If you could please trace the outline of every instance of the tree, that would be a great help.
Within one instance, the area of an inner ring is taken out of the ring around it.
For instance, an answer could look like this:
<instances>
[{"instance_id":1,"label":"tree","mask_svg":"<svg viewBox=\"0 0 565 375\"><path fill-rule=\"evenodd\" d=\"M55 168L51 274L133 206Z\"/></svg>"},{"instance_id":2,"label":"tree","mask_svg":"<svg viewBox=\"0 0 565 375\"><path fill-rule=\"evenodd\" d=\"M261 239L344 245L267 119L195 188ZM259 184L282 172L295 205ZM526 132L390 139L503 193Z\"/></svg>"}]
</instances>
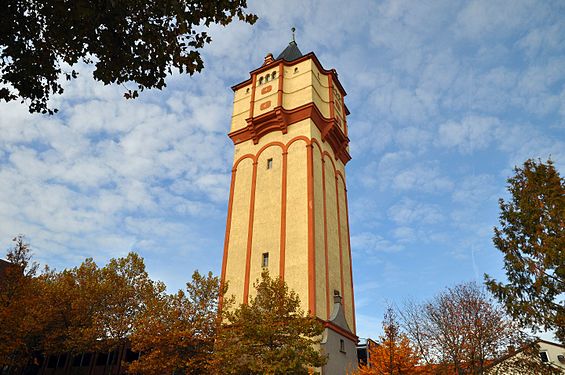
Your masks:
<instances>
[{"instance_id":1,"label":"tree","mask_svg":"<svg viewBox=\"0 0 565 375\"><path fill-rule=\"evenodd\" d=\"M308 374L308 367L319 367L325 364L326 358L315 348L320 345L323 326L315 317L307 315L300 309L299 295L289 289L285 282L279 278L272 279L267 272L263 272L260 281L255 282L256 294L247 305L243 304L235 309L224 308L223 316L225 320L219 330L214 355L215 374Z\"/></svg>"},{"instance_id":2,"label":"tree","mask_svg":"<svg viewBox=\"0 0 565 375\"><path fill-rule=\"evenodd\" d=\"M135 82L139 90L165 87L165 77L175 70L192 75L204 68L199 49L212 40L205 30L212 24L228 25L235 17L252 25L257 19L256 15L244 13L247 6L246 0L162 0L158 1L142 0L119 1L69 0L56 1L26 0L6 0L0 8L0 77L0 99L7 101L18 100L28 102L30 112L52 113L56 111L48 108L47 104L50 94L62 94L61 75L68 80L78 77L73 67L80 62L96 65L92 76L105 84ZM130 90L124 95L130 99L138 95L137 90Z\"/></svg>"},{"instance_id":3,"label":"tree","mask_svg":"<svg viewBox=\"0 0 565 375\"><path fill-rule=\"evenodd\" d=\"M565 181L560 176L551 159L544 163L530 159L520 168L515 168L515 175L508 179L508 187L511 197L509 201L499 200L500 210L500 227L495 227L493 240L495 247L504 254L504 266L508 283L499 282L485 274L486 286L504 306L509 314L534 331L556 329L556 335L561 342L565 343L565 235Z\"/></svg>"},{"instance_id":4,"label":"tree","mask_svg":"<svg viewBox=\"0 0 565 375\"><path fill-rule=\"evenodd\" d=\"M133 350L144 353L141 357L132 363L128 369L129 373L136 373L146 375L156 375L177 373L190 374L202 374L211 372L211 364L214 342L218 325L218 303L220 292L220 280L209 273L205 277L196 271L192 274L192 281L186 284L186 293L180 290L175 294L152 300L145 310L134 323L134 329L130 338Z\"/></svg>"},{"instance_id":5,"label":"tree","mask_svg":"<svg viewBox=\"0 0 565 375\"><path fill-rule=\"evenodd\" d=\"M35 351L40 350L45 318L45 311L42 299L44 289L36 277L38 269L38 264L32 261L31 250L24 237L20 235L14 238L14 247L8 250L6 259L10 262L0 273L0 369L5 366L15 368L24 366Z\"/></svg>"},{"instance_id":6,"label":"tree","mask_svg":"<svg viewBox=\"0 0 565 375\"><path fill-rule=\"evenodd\" d=\"M418 373L417 366L419 358L406 335L400 332L400 328L396 318L395 310L389 306L386 311L384 316L383 325L384 334L380 336L377 345L368 346L368 364L360 366L358 373L360 375L408 375Z\"/></svg>"},{"instance_id":7,"label":"tree","mask_svg":"<svg viewBox=\"0 0 565 375\"><path fill-rule=\"evenodd\" d=\"M163 295L165 287L162 283L152 281L146 271L143 258L133 252L122 258L111 259L107 265L101 268L89 257L80 266L58 272L52 272L45 275L46 293L49 320L43 340L43 351L47 354L66 352L73 354L92 351L111 351L128 339L133 330L133 322L147 310L147 306Z\"/></svg>"},{"instance_id":8,"label":"tree","mask_svg":"<svg viewBox=\"0 0 565 375\"><path fill-rule=\"evenodd\" d=\"M431 373L444 374L472 375L483 374L489 363L505 354L508 347L518 347L524 342L524 337L513 322L509 319L501 308L494 305L484 291L476 283L466 283L448 289L429 301L419 304L412 303L407 305L401 313L405 329L412 342L416 343L419 353L427 364L427 371Z\"/></svg>"}]
</instances>

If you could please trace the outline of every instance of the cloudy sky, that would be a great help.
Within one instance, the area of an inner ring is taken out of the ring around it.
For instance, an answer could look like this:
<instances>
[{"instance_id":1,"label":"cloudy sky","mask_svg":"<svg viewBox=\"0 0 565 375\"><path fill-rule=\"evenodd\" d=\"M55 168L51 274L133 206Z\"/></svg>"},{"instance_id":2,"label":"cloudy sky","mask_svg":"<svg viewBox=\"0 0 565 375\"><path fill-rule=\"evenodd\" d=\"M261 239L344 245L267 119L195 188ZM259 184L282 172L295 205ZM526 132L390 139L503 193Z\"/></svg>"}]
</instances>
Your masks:
<instances>
[{"instance_id":1,"label":"cloudy sky","mask_svg":"<svg viewBox=\"0 0 565 375\"><path fill-rule=\"evenodd\" d=\"M377 336L385 304L429 298L447 286L474 280L482 282L484 272L502 278L502 260L491 242L493 226L497 224L499 197L506 197L505 182L514 167L528 158L552 158L563 175L565 168L565 6L562 1L481 0L463 1L257 1L249 3L260 19L254 26L238 23L210 30L214 41L203 51L206 67L200 76L171 76L165 90L145 92L135 101L123 100L124 87L106 87L90 79L91 70L82 66L80 78L66 85L65 93L49 103L61 111L54 116L30 115L21 103L0 104L0 249L8 249L15 234L25 234L38 260L60 269L77 265L87 256L102 264L133 249L144 255L151 277L165 281L171 290L181 288L194 270L220 272L233 146L226 135L230 124L232 93L229 86L244 81L269 51L277 55L289 43L291 26L297 27L297 42L303 53L314 51L325 68L336 68L347 92L352 160L347 167L358 334L362 337Z\"/></svg>"}]
</instances>

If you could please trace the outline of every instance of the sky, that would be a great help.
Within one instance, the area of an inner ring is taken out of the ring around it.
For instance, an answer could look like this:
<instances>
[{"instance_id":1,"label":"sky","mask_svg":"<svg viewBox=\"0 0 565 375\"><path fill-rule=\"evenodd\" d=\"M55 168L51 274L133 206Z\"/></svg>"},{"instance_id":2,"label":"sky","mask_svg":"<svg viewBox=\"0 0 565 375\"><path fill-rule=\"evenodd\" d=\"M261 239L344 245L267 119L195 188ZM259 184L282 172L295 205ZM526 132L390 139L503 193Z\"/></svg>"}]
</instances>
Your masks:
<instances>
[{"instance_id":1,"label":"sky","mask_svg":"<svg viewBox=\"0 0 565 375\"><path fill-rule=\"evenodd\" d=\"M58 269L75 266L89 256L101 265L134 249L144 257L151 277L165 282L171 292L183 287L195 269L220 273L233 149L229 132L233 95L230 86L248 79L250 71L260 66L266 53L279 54L291 39L290 27L296 27L296 42L303 53L313 51L326 69L335 68L348 95L344 99L351 113L348 118L351 160L346 166L358 336L374 338L382 332L381 321L387 303L400 305L407 300L423 301L456 284L471 281L482 282L484 273L504 279L502 257L492 244L493 227L498 223L498 198L507 198L506 179L528 158L552 159L561 174L565 174L565 5L563 1L494 0L444 1L317 1L290 0L284 1L249 1L249 9L260 17L254 26L238 22L209 29L213 42L202 50L205 66L201 74L191 76L176 74L168 78L165 90L144 91L137 100L125 100L123 86L105 86L92 80L90 67L81 66L79 79L66 83L64 95L53 97L49 105L60 110L55 116L29 114L25 103L0 103L0 250L8 249L15 234L24 234L31 245L35 259Z\"/></svg>"}]
</instances>

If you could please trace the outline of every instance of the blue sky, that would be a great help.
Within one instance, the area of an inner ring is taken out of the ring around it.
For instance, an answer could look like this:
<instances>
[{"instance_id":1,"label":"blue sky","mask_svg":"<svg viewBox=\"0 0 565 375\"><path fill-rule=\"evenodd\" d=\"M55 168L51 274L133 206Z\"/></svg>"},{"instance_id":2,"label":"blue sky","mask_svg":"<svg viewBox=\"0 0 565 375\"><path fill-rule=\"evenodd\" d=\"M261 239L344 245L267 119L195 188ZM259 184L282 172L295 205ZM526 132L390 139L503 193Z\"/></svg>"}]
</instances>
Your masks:
<instances>
[{"instance_id":1,"label":"blue sky","mask_svg":"<svg viewBox=\"0 0 565 375\"><path fill-rule=\"evenodd\" d=\"M471 280L482 281L484 272L502 278L502 258L490 242L498 214L498 197L506 197L505 182L515 166L528 158L552 158L563 175L565 171L565 9L563 1L250 1L250 7L260 18L254 27L240 23L210 29L214 41L204 49L205 71L193 77L175 75L168 79L166 90L145 92L135 101L123 100L124 87L104 86L91 80L89 67L82 67L80 78L66 85L66 92L50 102L61 111L55 116L29 115L26 105L0 103L0 248L7 249L14 234L26 234L39 261L60 269L76 265L89 256L102 264L133 249L144 255L151 277L165 281L171 290L182 288L194 270L220 272L233 145L226 135L230 123L232 96L230 86L248 78L248 72L259 66L268 52L277 54L289 43L291 26L297 27L297 42L303 53L314 51L325 68L335 68L347 92L352 160L347 166L347 176L358 333L363 338L381 333L380 322L387 302L401 304L405 299L427 299L446 287Z\"/></svg>"}]
</instances>

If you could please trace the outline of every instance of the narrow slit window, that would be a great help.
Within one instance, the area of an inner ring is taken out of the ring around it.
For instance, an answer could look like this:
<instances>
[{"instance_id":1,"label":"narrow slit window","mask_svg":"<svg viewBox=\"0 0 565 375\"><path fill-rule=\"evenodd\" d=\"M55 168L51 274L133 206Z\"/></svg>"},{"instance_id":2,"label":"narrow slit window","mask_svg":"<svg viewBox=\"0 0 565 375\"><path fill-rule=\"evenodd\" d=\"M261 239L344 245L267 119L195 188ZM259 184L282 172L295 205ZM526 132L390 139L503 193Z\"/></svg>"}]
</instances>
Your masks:
<instances>
[{"instance_id":1,"label":"narrow slit window","mask_svg":"<svg viewBox=\"0 0 565 375\"><path fill-rule=\"evenodd\" d=\"M345 343L343 339L340 339L340 352L345 353Z\"/></svg>"},{"instance_id":2,"label":"narrow slit window","mask_svg":"<svg viewBox=\"0 0 565 375\"><path fill-rule=\"evenodd\" d=\"M295 74L298 73L298 67L295 67L294 72Z\"/></svg>"},{"instance_id":3,"label":"narrow slit window","mask_svg":"<svg viewBox=\"0 0 565 375\"><path fill-rule=\"evenodd\" d=\"M541 359L541 361L545 363L549 362L549 357L547 352L545 351L540 351L540 354L539 352Z\"/></svg>"},{"instance_id":4,"label":"narrow slit window","mask_svg":"<svg viewBox=\"0 0 565 375\"><path fill-rule=\"evenodd\" d=\"M271 158L270 157L267 161L267 169L272 169L273 163L273 159Z\"/></svg>"},{"instance_id":5,"label":"narrow slit window","mask_svg":"<svg viewBox=\"0 0 565 375\"><path fill-rule=\"evenodd\" d=\"M272 76L273 81L276 77L276 72L273 72L272 75Z\"/></svg>"},{"instance_id":6,"label":"narrow slit window","mask_svg":"<svg viewBox=\"0 0 565 375\"><path fill-rule=\"evenodd\" d=\"M263 268L267 268L268 267L269 259L269 253L267 252L262 254L262 263L261 263Z\"/></svg>"}]
</instances>

